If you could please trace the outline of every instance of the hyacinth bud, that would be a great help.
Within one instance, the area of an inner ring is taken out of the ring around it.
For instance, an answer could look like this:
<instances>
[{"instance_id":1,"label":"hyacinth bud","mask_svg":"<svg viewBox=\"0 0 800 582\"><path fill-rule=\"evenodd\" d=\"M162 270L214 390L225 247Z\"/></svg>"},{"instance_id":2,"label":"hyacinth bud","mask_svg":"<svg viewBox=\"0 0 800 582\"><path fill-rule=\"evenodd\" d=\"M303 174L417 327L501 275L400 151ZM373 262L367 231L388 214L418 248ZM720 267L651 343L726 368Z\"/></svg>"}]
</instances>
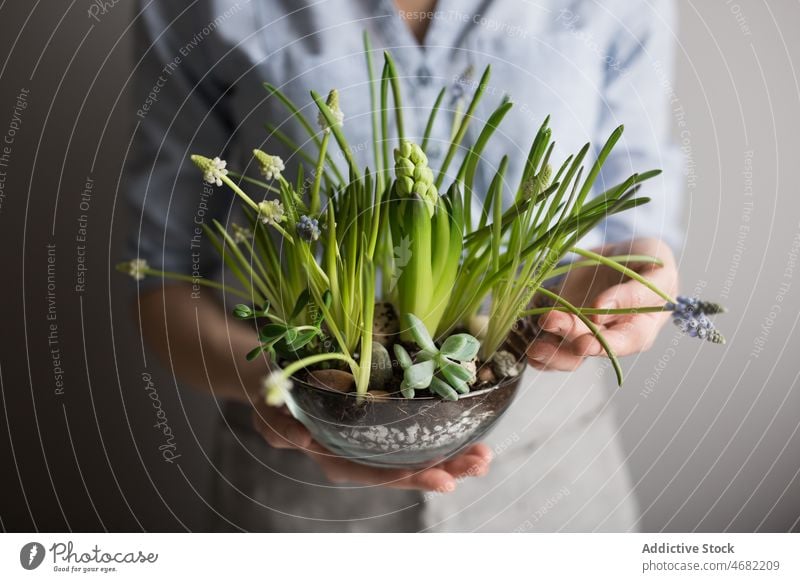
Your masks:
<instances>
[{"instance_id":1,"label":"hyacinth bud","mask_svg":"<svg viewBox=\"0 0 800 582\"><path fill-rule=\"evenodd\" d=\"M344 115L339 105L338 91L335 89L331 89L326 100L326 104L335 121L334 125L339 126L343 125ZM330 133L330 126L327 120L323 114L319 111L317 120L320 127L325 133Z\"/></svg>"},{"instance_id":2,"label":"hyacinth bud","mask_svg":"<svg viewBox=\"0 0 800 582\"><path fill-rule=\"evenodd\" d=\"M410 159L406 158L399 158L396 163L396 174L398 178L403 177L413 178L415 169L415 165ZM412 182L413 185L413 179Z\"/></svg>"},{"instance_id":3,"label":"hyacinth bud","mask_svg":"<svg viewBox=\"0 0 800 582\"><path fill-rule=\"evenodd\" d=\"M552 167L547 163L540 171L539 173L526 179L526 180L523 186L522 196L526 199L536 199L550 184L552 176Z\"/></svg>"},{"instance_id":4,"label":"hyacinth bud","mask_svg":"<svg viewBox=\"0 0 800 582\"><path fill-rule=\"evenodd\" d=\"M552 168L550 164L546 164L536 176L535 176L533 185L535 194L537 196L547 189L550 184L552 177Z\"/></svg>"},{"instance_id":5,"label":"hyacinth bud","mask_svg":"<svg viewBox=\"0 0 800 582\"><path fill-rule=\"evenodd\" d=\"M416 196L425 202L430 216L433 216L438 199L438 191L434 183L433 171L428 166L428 160L420 146L404 139L394 151L395 164L396 188L399 196L404 197Z\"/></svg>"}]
</instances>

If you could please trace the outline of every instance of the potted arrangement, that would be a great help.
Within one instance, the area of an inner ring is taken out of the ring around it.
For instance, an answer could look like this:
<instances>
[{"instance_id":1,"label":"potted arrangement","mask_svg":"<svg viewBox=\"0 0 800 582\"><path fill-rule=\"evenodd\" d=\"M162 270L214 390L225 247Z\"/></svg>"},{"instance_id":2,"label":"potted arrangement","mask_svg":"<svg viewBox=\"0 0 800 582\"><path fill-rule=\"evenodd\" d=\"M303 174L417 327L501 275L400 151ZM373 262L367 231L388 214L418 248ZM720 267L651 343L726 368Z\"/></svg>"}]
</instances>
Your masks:
<instances>
[{"instance_id":1,"label":"potted arrangement","mask_svg":"<svg viewBox=\"0 0 800 582\"><path fill-rule=\"evenodd\" d=\"M582 320L601 342L622 384L621 365L589 316L609 312L673 311L674 322L687 333L719 344L724 341L707 316L723 310L718 304L667 295L629 267L630 263L659 262L652 257L635 255L605 257L579 247L580 238L606 218L649 201L638 193L642 183L660 173L657 169L637 174L598 195L589 196L603 163L624 131L616 128L593 161L587 161L590 144L561 162L552 159L553 141L547 118L535 134L511 207L502 207L507 158L502 159L487 192L482 192L482 213L473 217L474 180L484 148L513 104L506 98L489 117L472 145L462 142L491 74L487 67L467 107L454 120L452 138L440 168L431 168L426 155L429 135L446 91L442 89L428 116L425 136L416 144L404 135L404 110L394 62L387 52L380 77L374 74L369 40L364 36L372 111L374 169L359 167L342 131L343 115L334 89L326 97L310 92L318 113L318 128L275 86L264 84L308 134L317 155L309 155L281 131L272 132L305 161L291 182L280 158L255 149L261 180L229 170L221 159L192 155L206 182L227 186L241 201L249 224L227 228L217 221L204 226L207 237L238 282L238 287L153 269L139 258L117 267L137 278L150 275L193 281L242 298L232 315L253 325L255 347L246 358L268 357L273 372L264 381L264 396L271 405L285 405L322 445L355 461L378 466L422 467L441 460L482 436L511 404L523 369L524 351L536 332L527 320L549 310L566 310ZM636 310L600 310L574 306L546 284L576 268L607 266L647 286L664 300L664 304ZM340 169L330 152L337 146L348 166ZM450 168L459 147L466 152L458 168ZM393 116L397 135L388 135L389 115ZM544 307L532 306L536 294L547 299Z\"/></svg>"}]
</instances>

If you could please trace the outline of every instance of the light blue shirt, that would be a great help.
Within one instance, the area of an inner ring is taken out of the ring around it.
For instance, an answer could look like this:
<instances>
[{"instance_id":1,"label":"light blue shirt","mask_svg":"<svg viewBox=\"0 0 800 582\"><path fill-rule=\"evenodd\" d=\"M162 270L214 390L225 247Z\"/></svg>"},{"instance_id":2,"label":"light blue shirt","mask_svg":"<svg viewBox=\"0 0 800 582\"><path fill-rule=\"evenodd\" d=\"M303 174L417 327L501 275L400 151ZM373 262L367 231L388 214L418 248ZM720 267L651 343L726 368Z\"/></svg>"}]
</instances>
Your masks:
<instances>
[{"instance_id":1,"label":"light blue shirt","mask_svg":"<svg viewBox=\"0 0 800 582\"><path fill-rule=\"evenodd\" d=\"M379 72L384 48L392 52L402 78L407 136L421 138L429 109L442 85L450 87L433 133L428 156L435 171L442 161L459 95L469 100L484 66L492 64L492 78L464 143L470 143L506 93L515 104L493 139L475 184L484 192L503 154L509 154L509 192L518 179L532 138L546 114L551 116L557 164L590 140L598 149L615 126L625 123L625 133L597 182L598 192L638 171L662 167L663 176L646 184L643 190L654 201L624 215L611 217L581 243L586 246L639 236L658 236L677 248L681 240L682 165L679 151L671 140L670 103L675 15L671 0L534 1L440 0L432 14L400 14L391 0L328 0L301 2L294 0L197 0L188 7L139 0L136 19L142 60L137 64L134 118L137 124L126 185L137 226L131 236L131 252L164 269L213 276L218 263L210 246L192 244L198 223L216 218L224 222L236 219L236 210L229 214L234 197L225 189L204 188L200 174L187 158L193 153L223 157L230 167L256 175L250 153L255 146L286 160L288 179L293 179L298 158L263 128L267 120L303 145L308 138L275 97L270 99L262 81L281 87L313 122L317 115L308 90L324 94L337 87L345 119L343 128L361 166L373 165L370 149L372 139L362 31L368 30L374 47L373 65ZM419 46L403 18L430 18L424 46ZM449 171L458 170L458 156Z\"/></svg>"}]
</instances>

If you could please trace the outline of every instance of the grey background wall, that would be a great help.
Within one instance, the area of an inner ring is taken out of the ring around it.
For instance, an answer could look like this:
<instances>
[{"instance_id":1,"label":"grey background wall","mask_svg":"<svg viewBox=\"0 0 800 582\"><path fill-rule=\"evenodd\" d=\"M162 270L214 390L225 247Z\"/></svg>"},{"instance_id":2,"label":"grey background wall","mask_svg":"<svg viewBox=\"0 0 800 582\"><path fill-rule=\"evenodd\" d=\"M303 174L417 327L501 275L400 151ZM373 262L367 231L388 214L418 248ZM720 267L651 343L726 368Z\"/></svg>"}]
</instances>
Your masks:
<instances>
[{"instance_id":1,"label":"grey background wall","mask_svg":"<svg viewBox=\"0 0 800 582\"><path fill-rule=\"evenodd\" d=\"M719 319L730 339L721 355L710 346L700 349L683 342L675 348L671 331L664 332L653 350L628 364L628 385L618 393L620 419L631 418L622 428L647 528L678 530L737 530L797 528L800 505L797 472L800 467L800 437L797 433L800 405L797 381L800 338L796 327L800 308L800 267L797 262L800 239L800 207L793 160L800 149L797 64L800 42L791 31L800 20L800 6L795 2L680 1L679 59L673 107L677 136L689 159L686 253L679 258L684 291L701 290L703 295L722 298L731 311Z\"/></svg>"},{"instance_id":2,"label":"grey background wall","mask_svg":"<svg viewBox=\"0 0 800 582\"><path fill-rule=\"evenodd\" d=\"M0 3L0 134L12 137L1 163L0 244L0 318L1 464L0 527L5 530L178 530L207 528L205 498L212 484L209 460L216 406L206 398L179 390L171 376L143 359L138 333L128 316L127 284L108 268L119 257L126 218L115 195L135 113L131 89L130 10L127 3L109 4L96 20L87 17L88 3ZM678 74L673 87L675 132L690 160L687 250L680 258L684 289L723 299L731 311L721 320L730 341L722 350L683 341L677 345L669 328L650 352L626 361L627 385L614 396L645 530L766 531L798 529L800 506L799 366L800 338L796 328L800 314L800 204L793 174L800 149L800 86L794 66L800 59L800 41L795 34L800 18L800 4L787 0L681 1ZM171 426L181 459L180 468L163 461L145 374L149 372Z\"/></svg>"}]
</instances>

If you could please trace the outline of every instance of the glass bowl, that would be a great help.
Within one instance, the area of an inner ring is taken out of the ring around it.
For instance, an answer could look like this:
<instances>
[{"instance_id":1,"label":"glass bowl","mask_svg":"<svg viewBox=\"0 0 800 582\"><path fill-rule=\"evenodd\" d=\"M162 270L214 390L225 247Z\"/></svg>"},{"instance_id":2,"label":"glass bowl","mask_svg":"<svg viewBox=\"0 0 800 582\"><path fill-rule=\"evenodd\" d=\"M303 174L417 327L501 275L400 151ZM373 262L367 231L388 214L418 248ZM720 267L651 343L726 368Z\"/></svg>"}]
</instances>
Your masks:
<instances>
[{"instance_id":1,"label":"glass bowl","mask_svg":"<svg viewBox=\"0 0 800 582\"><path fill-rule=\"evenodd\" d=\"M409 400L401 396L359 397L354 393L344 393L314 386L299 380L294 380L292 389L288 391L287 406L294 417L306 426L316 441L334 453L361 464L378 467L419 469L433 465L448 458L485 435L509 407L517 391L521 376L507 378L493 386L462 395L455 402L435 397L417 397Z\"/></svg>"}]
</instances>

